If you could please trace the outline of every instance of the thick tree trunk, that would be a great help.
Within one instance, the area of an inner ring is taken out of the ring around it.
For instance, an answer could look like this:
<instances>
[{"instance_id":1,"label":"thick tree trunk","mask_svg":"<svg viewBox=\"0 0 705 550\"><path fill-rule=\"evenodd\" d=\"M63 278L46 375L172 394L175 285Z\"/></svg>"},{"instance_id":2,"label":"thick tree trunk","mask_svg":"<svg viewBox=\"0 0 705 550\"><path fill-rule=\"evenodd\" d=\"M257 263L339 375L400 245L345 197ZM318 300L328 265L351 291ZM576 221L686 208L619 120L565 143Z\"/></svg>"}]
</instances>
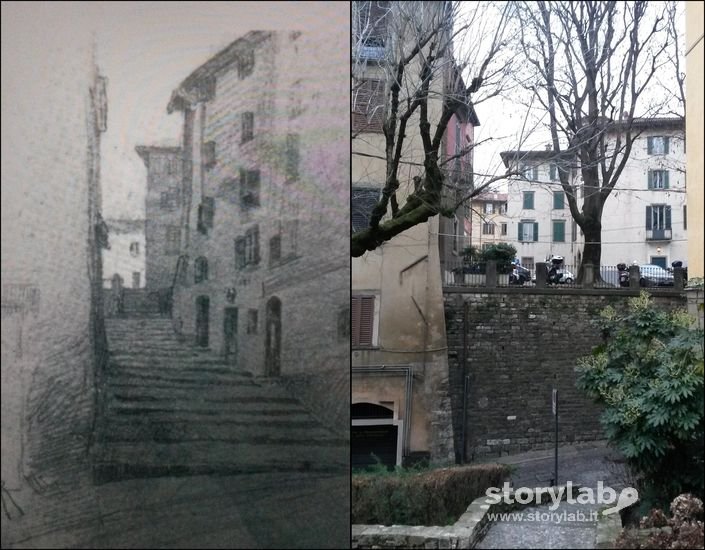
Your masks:
<instances>
[{"instance_id":1,"label":"thick tree trunk","mask_svg":"<svg viewBox=\"0 0 705 550\"><path fill-rule=\"evenodd\" d=\"M586 224L582 227L584 235L585 241L582 260L579 270L578 277L578 282L582 283L584 276L584 265L589 264L594 265L594 279L596 282L601 280L600 274L601 256L601 226L600 222L594 222Z\"/></svg>"}]
</instances>

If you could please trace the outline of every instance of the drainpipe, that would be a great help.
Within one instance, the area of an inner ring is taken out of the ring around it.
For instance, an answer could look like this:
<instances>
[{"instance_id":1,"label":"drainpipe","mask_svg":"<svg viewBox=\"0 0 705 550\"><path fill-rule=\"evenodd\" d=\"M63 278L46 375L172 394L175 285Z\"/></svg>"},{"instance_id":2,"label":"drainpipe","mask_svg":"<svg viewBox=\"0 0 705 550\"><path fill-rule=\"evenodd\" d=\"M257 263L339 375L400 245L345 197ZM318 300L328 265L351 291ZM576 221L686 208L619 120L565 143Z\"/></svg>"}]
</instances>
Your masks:
<instances>
[{"instance_id":1,"label":"drainpipe","mask_svg":"<svg viewBox=\"0 0 705 550\"><path fill-rule=\"evenodd\" d=\"M469 376L467 373L466 357L467 339L468 313L467 303L463 302L462 347L460 356L462 364L462 370L464 383L463 394L463 415L462 419L461 454L461 463L466 464L466 448L467 426L467 405L469 382Z\"/></svg>"},{"instance_id":2,"label":"drainpipe","mask_svg":"<svg viewBox=\"0 0 705 550\"><path fill-rule=\"evenodd\" d=\"M410 453L410 445L411 405L411 401L413 394L413 369L411 366L397 365L373 365L375 366L352 367L352 374L377 374L405 376L405 396L404 419L402 446L402 464Z\"/></svg>"}]
</instances>

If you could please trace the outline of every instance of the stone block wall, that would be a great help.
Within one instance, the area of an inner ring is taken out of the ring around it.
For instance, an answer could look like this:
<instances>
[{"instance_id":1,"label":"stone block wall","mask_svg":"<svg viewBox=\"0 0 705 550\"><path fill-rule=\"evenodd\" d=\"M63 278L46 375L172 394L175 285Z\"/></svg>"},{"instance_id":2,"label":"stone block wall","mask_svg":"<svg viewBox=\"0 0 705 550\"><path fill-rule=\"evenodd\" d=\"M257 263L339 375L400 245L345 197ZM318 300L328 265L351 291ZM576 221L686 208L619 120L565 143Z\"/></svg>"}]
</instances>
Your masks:
<instances>
[{"instance_id":1,"label":"stone block wall","mask_svg":"<svg viewBox=\"0 0 705 550\"><path fill-rule=\"evenodd\" d=\"M601 331L592 323L607 304L621 311L628 306L628 298L639 294L633 291L528 289L478 289L478 292L448 292L444 294L449 359L451 405L457 457L461 458L464 381L468 375L466 438L466 460L519 452L552 448L554 440L554 418L552 414L552 389L558 389L559 439L560 443L574 443L605 438L599 422L600 409L575 387L577 358L590 353L602 340ZM667 309L684 308L687 302L682 292L653 292L656 303Z\"/></svg>"}]
</instances>

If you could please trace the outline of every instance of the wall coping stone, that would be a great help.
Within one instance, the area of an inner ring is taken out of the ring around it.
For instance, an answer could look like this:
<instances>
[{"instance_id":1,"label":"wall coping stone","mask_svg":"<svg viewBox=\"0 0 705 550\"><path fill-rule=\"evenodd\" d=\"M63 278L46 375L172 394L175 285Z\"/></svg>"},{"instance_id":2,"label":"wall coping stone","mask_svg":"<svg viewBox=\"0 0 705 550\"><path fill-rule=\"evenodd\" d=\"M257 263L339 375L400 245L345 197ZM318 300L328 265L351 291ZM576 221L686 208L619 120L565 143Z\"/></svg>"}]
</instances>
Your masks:
<instances>
[{"instance_id":1,"label":"wall coping stone","mask_svg":"<svg viewBox=\"0 0 705 550\"><path fill-rule=\"evenodd\" d=\"M505 512L535 505L533 496L528 504L521 504L515 501L510 504L504 503L504 496L513 496L513 489L502 493L502 500L496 504L487 495L476 498L454 524L449 526L366 525L354 524L351 529L352 548L397 548L401 547L424 548L447 548L472 549L480 542L489 528L488 514L493 513ZM547 503L550 498L548 486L534 489L542 491L540 500L541 504ZM554 488L554 492L562 489L561 499L567 498L567 487L563 485ZM579 490L582 486L573 484L573 490Z\"/></svg>"}]
</instances>

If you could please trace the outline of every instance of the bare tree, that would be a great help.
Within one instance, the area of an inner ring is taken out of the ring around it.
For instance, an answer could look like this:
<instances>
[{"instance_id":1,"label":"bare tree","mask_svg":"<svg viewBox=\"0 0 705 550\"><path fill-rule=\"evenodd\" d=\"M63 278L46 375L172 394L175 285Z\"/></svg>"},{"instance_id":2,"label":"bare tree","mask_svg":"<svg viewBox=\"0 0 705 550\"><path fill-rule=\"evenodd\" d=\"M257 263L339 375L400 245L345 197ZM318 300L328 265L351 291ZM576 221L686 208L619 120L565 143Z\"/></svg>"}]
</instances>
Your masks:
<instances>
[{"instance_id":1,"label":"bare tree","mask_svg":"<svg viewBox=\"0 0 705 550\"><path fill-rule=\"evenodd\" d=\"M357 257L438 214L452 215L460 205L508 174L469 179L458 185L448 177L447 164L468 154L477 143L466 144L454 156L445 155L442 148L447 126L453 115L503 91L507 85L512 61L505 53L508 6L499 4L435 2L373 2L353 2L353 57L352 74L354 170L364 161L377 167L377 174L366 173L356 179L374 182L381 192L374 197L367 224L352 234L351 255ZM455 56L453 51L464 39L461 55ZM489 9L500 9L495 17L487 17Z\"/></svg>"},{"instance_id":2,"label":"bare tree","mask_svg":"<svg viewBox=\"0 0 705 550\"><path fill-rule=\"evenodd\" d=\"M582 281L585 264L601 265L601 220L604 205L626 165L639 132L634 122L641 116L653 116L663 111L663 103L646 101L645 93L656 72L668 61L665 54L668 41L661 41L666 24L662 13L652 13L645 1L626 2L584 0L573 2L521 2L514 5L520 31L519 36L520 48L532 71L524 81L547 114L553 152L559 167L560 182L567 198L571 214L584 233L585 245L578 277ZM571 185L570 172L577 169L582 177L583 195L580 205L577 189Z\"/></svg>"}]
</instances>

